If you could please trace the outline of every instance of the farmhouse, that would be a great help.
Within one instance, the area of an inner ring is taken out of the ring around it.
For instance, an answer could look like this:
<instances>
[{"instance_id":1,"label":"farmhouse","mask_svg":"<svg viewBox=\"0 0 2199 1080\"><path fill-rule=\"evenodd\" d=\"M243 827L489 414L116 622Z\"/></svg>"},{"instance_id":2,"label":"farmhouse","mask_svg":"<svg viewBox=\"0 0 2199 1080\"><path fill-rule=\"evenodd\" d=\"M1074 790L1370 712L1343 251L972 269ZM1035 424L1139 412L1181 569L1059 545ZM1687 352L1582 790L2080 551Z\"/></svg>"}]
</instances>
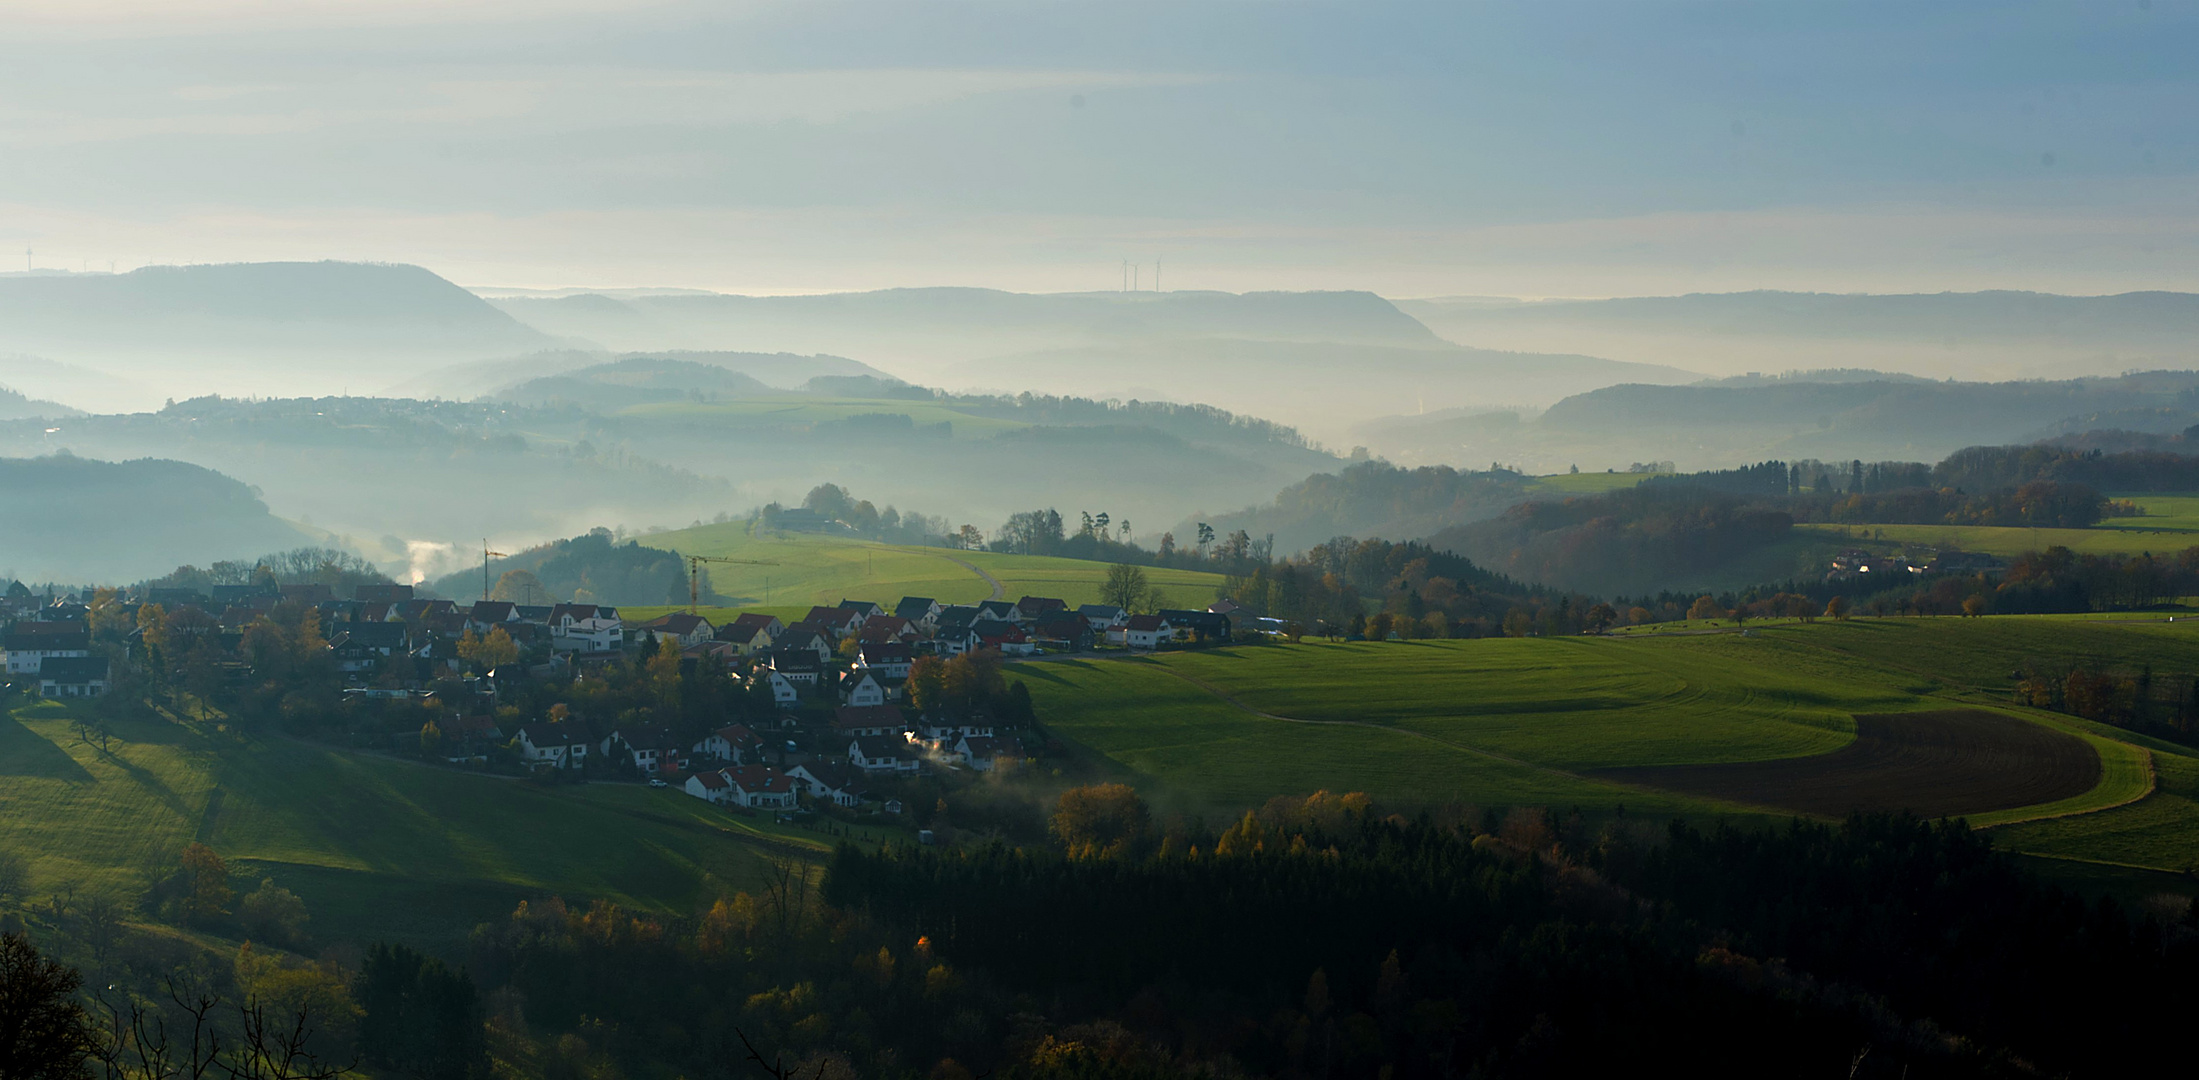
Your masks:
<instances>
[{"instance_id":1,"label":"farmhouse","mask_svg":"<svg viewBox=\"0 0 2199 1080\"><path fill-rule=\"evenodd\" d=\"M576 619L569 618L551 622L550 629L552 650L556 652L600 653L616 650L624 639L623 623L617 618L588 617Z\"/></svg>"},{"instance_id":2,"label":"farmhouse","mask_svg":"<svg viewBox=\"0 0 2199 1080\"><path fill-rule=\"evenodd\" d=\"M837 607L814 606L801 622L809 626L820 629L834 639L856 633L860 628L863 616L854 610Z\"/></svg>"},{"instance_id":3,"label":"farmhouse","mask_svg":"<svg viewBox=\"0 0 2199 1080\"><path fill-rule=\"evenodd\" d=\"M1121 627L1128 617L1122 608L1113 605L1095 604L1088 604L1080 607L1076 613L1085 619L1090 626L1094 634L1103 638L1110 632Z\"/></svg>"},{"instance_id":4,"label":"farmhouse","mask_svg":"<svg viewBox=\"0 0 2199 1080\"><path fill-rule=\"evenodd\" d=\"M764 641L759 647L769 647L786 628L785 624L775 616L759 613L743 613L734 620L732 627L759 630L764 636Z\"/></svg>"},{"instance_id":5,"label":"farmhouse","mask_svg":"<svg viewBox=\"0 0 2199 1080\"><path fill-rule=\"evenodd\" d=\"M1215 612L1174 609L1166 609L1158 613L1169 624L1172 640L1187 640L1199 642L1227 642L1231 633L1230 616Z\"/></svg>"},{"instance_id":6,"label":"farmhouse","mask_svg":"<svg viewBox=\"0 0 2199 1080\"><path fill-rule=\"evenodd\" d=\"M38 675L39 693L45 698L87 698L105 696L109 687L109 660L104 657L52 657L45 660Z\"/></svg>"},{"instance_id":7,"label":"farmhouse","mask_svg":"<svg viewBox=\"0 0 2199 1080\"><path fill-rule=\"evenodd\" d=\"M1152 650L1170 639L1170 626L1161 616L1152 614L1130 616L1123 626L1123 643L1130 648Z\"/></svg>"}]
</instances>

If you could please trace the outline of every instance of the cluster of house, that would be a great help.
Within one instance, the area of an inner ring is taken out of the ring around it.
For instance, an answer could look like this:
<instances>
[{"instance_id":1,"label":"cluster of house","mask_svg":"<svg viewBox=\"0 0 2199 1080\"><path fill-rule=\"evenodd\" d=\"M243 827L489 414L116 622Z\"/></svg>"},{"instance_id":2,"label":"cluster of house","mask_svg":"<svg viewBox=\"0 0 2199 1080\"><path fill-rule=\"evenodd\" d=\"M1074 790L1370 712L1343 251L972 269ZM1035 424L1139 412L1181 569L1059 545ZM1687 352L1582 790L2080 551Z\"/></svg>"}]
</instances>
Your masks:
<instances>
[{"instance_id":1,"label":"cluster of house","mask_svg":"<svg viewBox=\"0 0 2199 1080\"><path fill-rule=\"evenodd\" d=\"M583 768L593 754L632 768L642 777L664 785L678 784L688 793L717 805L771 810L793 808L801 791L820 801L856 808L872 800L867 780L933 768L964 769L982 773L1008 767L1029 757L1021 732L999 729L986 715L924 715L911 721L898 705L840 705L820 739L824 752L806 756L776 751L747 724L730 725L690 744L659 724L621 728L600 739L592 738L576 724L542 721L521 726L514 741L529 768L548 770Z\"/></svg>"},{"instance_id":2,"label":"cluster of house","mask_svg":"<svg viewBox=\"0 0 2199 1080\"><path fill-rule=\"evenodd\" d=\"M1861 580L1885 580L1889 587L1902 581L1929 574L1947 574L1966 575L1981 573L1996 573L2007 568L2005 561L1990 555L1957 551L1939 551L1928 562L1920 563L1904 556L1878 555L1855 549L1839 552L1831 561L1826 577L1826 581Z\"/></svg>"},{"instance_id":3,"label":"cluster of house","mask_svg":"<svg viewBox=\"0 0 2199 1080\"><path fill-rule=\"evenodd\" d=\"M1116 606L1094 604L1072 609L1061 599L1027 596L1015 601L995 600L973 605L944 605L928 597L905 597L890 611L876 602L845 600L836 606L817 606L792 625L764 613L746 613L721 627L696 614L674 613L646 623L636 629L677 640L690 656L718 659L729 667L743 666L770 684L775 700L785 707L796 707L805 695L836 683L842 700L855 705L880 704L898 698L898 688L918 655L958 656L976 649L993 649L1010 656L1082 651L1102 642L1144 651L1187 640L1227 641L1235 607L1225 600L1208 611L1174 610L1132 616ZM855 641L853 661L845 672L834 676L831 662L843 642Z\"/></svg>"},{"instance_id":4,"label":"cluster of house","mask_svg":"<svg viewBox=\"0 0 2199 1080\"><path fill-rule=\"evenodd\" d=\"M111 676L109 660L92 650L88 606L76 597L36 597L19 582L10 582L0 596L0 618L7 626L0 634L0 667L11 680L35 681L40 695L53 698L82 698L103 696L108 690Z\"/></svg>"}]
</instances>

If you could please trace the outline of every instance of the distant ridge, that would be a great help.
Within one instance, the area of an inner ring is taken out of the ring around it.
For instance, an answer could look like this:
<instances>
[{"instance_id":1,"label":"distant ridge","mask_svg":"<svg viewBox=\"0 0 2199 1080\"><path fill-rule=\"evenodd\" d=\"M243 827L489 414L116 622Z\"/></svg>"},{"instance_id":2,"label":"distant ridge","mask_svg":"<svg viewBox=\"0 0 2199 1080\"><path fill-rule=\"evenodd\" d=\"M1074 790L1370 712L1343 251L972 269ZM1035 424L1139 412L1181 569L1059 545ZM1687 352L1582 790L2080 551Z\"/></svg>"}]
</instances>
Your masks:
<instances>
[{"instance_id":1,"label":"distant ridge","mask_svg":"<svg viewBox=\"0 0 2199 1080\"><path fill-rule=\"evenodd\" d=\"M170 571L182 564L204 565L219 559L247 558L308 543L309 537L271 515L254 490L227 475L180 461L148 458L111 463L62 453L34 458L0 458L0 507L36 506L36 513L0 513L0 577L82 584L129 581Z\"/></svg>"}]
</instances>

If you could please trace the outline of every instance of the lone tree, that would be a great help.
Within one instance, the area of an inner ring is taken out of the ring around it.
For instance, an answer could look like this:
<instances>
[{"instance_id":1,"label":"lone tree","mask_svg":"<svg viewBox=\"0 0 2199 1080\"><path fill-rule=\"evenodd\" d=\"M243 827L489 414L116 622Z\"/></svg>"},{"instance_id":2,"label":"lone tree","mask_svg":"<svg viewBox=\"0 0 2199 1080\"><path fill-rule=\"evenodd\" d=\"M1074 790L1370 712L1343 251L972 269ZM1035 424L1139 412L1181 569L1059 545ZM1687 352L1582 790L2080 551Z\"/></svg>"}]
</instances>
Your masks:
<instances>
[{"instance_id":1,"label":"lone tree","mask_svg":"<svg viewBox=\"0 0 2199 1080\"><path fill-rule=\"evenodd\" d=\"M1110 566L1100 590L1100 596L1103 603L1120 608L1127 612L1133 611L1148 598L1150 589L1148 579L1143 569L1135 565L1118 563Z\"/></svg>"},{"instance_id":2,"label":"lone tree","mask_svg":"<svg viewBox=\"0 0 2199 1080\"><path fill-rule=\"evenodd\" d=\"M72 968L44 957L22 936L11 934L0 936L0 1080L72 1080L90 1075L84 1064L96 1046L96 1036L87 1013L75 998L82 977Z\"/></svg>"}]
</instances>

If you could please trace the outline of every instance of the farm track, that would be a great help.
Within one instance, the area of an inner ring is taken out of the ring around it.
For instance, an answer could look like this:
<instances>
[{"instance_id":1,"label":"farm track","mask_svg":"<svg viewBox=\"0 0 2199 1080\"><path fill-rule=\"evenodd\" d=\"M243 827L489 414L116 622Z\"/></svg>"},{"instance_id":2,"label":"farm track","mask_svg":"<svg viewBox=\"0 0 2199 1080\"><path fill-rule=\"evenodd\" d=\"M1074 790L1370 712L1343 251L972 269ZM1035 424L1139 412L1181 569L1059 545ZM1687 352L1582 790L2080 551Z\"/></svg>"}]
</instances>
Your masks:
<instances>
[{"instance_id":1,"label":"farm track","mask_svg":"<svg viewBox=\"0 0 2199 1080\"><path fill-rule=\"evenodd\" d=\"M1710 765L1633 767L1592 771L1590 777L1826 816L1840 816L1855 810L1909 811L1932 819L2045 804L2085 794L2099 784L2103 769L2097 752L2082 739L2019 719L1972 708L1926 712L1857 715L1857 740L1838 751L1808 757Z\"/></svg>"},{"instance_id":2,"label":"farm track","mask_svg":"<svg viewBox=\"0 0 2199 1080\"><path fill-rule=\"evenodd\" d=\"M1000 600L1005 598L1005 585L991 574L973 563L953 556L928 551L923 553L950 562L967 570L981 578L991 589L990 600Z\"/></svg>"}]
</instances>

